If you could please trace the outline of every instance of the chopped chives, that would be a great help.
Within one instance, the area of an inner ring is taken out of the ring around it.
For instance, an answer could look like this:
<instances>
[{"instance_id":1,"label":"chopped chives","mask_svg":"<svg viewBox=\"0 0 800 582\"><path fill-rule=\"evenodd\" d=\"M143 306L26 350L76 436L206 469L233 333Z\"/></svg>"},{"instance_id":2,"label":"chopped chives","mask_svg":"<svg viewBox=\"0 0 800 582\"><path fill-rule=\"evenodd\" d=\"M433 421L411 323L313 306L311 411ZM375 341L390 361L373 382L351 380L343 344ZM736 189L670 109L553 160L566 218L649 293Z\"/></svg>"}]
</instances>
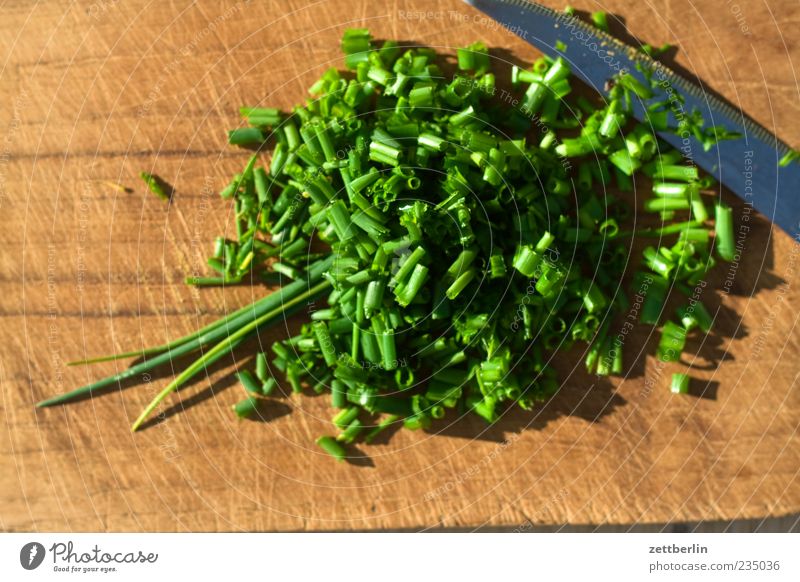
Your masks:
<instances>
[{"instance_id":1,"label":"chopped chives","mask_svg":"<svg viewBox=\"0 0 800 582\"><path fill-rule=\"evenodd\" d=\"M450 408L496 422L510 405L534 410L558 391L558 376L548 363L553 353L582 342L587 344L586 369L600 375L623 373L623 343L609 325L624 315L657 327L674 289L685 296L675 321L664 322L656 355L664 361L680 360L688 334L708 333L714 319L694 293L714 267L713 249L724 261L737 258L732 208L718 203L712 218L700 192L713 183L654 133L668 128L670 101L646 70L614 76L605 101L574 95L570 65L564 58L540 58L529 67L510 68L518 106L492 98L498 84L487 47L479 42L457 51L458 71L446 79L434 49L375 42L367 29L348 29L341 40L347 70L328 69L308 90L312 98L287 113L271 107L242 107L239 112L248 125L228 132L230 144L263 147L268 135L275 139L270 163L262 165L253 153L219 194L232 203L232 234L214 239L208 264L211 276L193 274L186 282L200 286L269 282L280 289L191 334L156 347L86 360L80 363L141 356L145 358L123 372L38 404L42 407L88 396L188 354L196 358L161 390L134 422L134 431L176 390L264 329L299 311L306 316L289 337L273 343L269 355L257 350L253 371L239 370L236 375L251 397L233 406L238 417L253 415L261 397L277 393L277 370L294 392L329 393L337 435L319 437L319 447L341 461L347 455L342 445L369 441L392 425L426 430ZM705 146L735 136L721 127L706 127L697 113L682 124ZM652 178L652 195L640 205L632 194L641 174ZM642 124L631 116L634 103L645 106L648 118ZM608 17L596 12L592 21L605 30ZM640 251L633 237L654 242ZM625 275L638 268L631 284Z\"/></svg>"}]
</instances>

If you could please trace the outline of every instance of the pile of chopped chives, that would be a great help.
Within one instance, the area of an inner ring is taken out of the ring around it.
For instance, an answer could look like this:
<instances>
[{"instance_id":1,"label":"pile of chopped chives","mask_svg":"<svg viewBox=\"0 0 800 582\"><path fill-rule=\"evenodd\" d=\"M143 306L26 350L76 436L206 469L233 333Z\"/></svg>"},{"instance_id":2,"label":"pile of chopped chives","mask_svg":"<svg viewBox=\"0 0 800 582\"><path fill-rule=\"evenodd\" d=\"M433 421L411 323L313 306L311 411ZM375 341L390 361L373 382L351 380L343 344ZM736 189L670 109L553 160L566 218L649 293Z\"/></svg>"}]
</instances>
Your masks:
<instances>
[{"instance_id":1,"label":"pile of chopped chives","mask_svg":"<svg viewBox=\"0 0 800 582\"><path fill-rule=\"evenodd\" d=\"M472 412L492 423L511 405L529 410L553 397L560 384L548 362L550 355L578 343L586 344L586 369L600 375L623 374L622 348L612 331L614 319L631 309L619 285L629 264L638 265L632 285L646 290L639 316L641 323L662 328L657 356L664 361L679 361L688 333L708 333L713 317L693 293L718 258L732 260L734 253L732 211L702 193L712 184L653 132L667 130L668 99L649 106L647 124L635 121L630 111L633 100L652 97L659 89L628 74L617 77L606 101L573 97L570 70L565 60L542 57L529 69L513 68L511 82L521 95L519 108L495 99L495 80L487 47L479 42L457 52L458 73L446 78L431 48L403 48L391 40L377 45L365 29L347 30L341 43L348 72L330 69L310 89L311 99L288 114L272 108L241 108L247 126L229 132L230 144L262 147L274 142L270 164L262 166L256 153L220 194L236 205L236 239L217 238L209 265L216 275L186 280L193 285L233 284L258 278L282 284L279 290L188 336L155 348L80 362L142 356L146 359L124 372L39 404L46 407L107 387L187 353L202 353L157 396L132 426L136 430L166 396L257 331L324 298L325 306L312 311L297 335L272 344L270 354L256 353L255 369L236 372L248 396L232 408L239 417L248 417L284 382L294 392L328 394L332 411L331 434L318 438L318 446L339 460L346 458L348 444L368 441L393 424L424 430L449 412ZM640 205L644 216L634 223L634 180L642 174L652 180L652 195ZM705 145L735 136L703 126L702 117L691 115L689 128ZM673 321L666 317L663 308L672 289L686 296ZM631 236L650 237L659 243L645 248L640 259L631 256ZM689 376L675 374L671 391L685 394Z\"/></svg>"}]
</instances>

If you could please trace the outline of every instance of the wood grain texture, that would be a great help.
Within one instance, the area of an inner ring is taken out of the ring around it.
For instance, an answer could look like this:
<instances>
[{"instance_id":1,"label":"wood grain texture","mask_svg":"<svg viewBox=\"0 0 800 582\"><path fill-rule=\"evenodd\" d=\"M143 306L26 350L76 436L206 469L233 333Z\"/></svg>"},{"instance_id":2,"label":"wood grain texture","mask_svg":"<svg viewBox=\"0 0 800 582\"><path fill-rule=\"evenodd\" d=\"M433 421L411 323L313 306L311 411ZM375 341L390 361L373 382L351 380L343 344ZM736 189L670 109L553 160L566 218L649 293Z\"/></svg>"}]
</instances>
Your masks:
<instances>
[{"instance_id":1,"label":"wood grain texture","mask_svg":"<svg viewBox=\"0 0 800 582\"><path fill-rule=\"evenodd\" d=\"M163 421L133 436L127 426L172 373L169 369L126 389L67 407L36 411L33 402L120 369L124 363L67 369L68 359L161 342L185 333L263 293L259 287L194 291L182 285L184 275L201 272L213 237L231 227L230 210L215 194L248 155L226 146L224 130L236 124L238 105L273 104L289 108L326 67L341 64L337 39L347 26L369 26L376 36L428 44L448 51L477 39L506 50L499 58L528 63L537 52L459 2L338 0L219 2L111 0L81 3L45 0L37 3L11 2L0 7L0 214L0 374L3 428L0 432L0 530L133 531L315 530L639 523L757 518L800 511L800 397L796 387L800 358L798 334L800 247L758 218L744 240L746 254L737 266L721 266L703 297L719 310L717 335L693 344L695 388L705 397L671 397L668 376L686 366L657 364L649 355L658 339L642 327L628 341L628 378L609 382L587 377L562 358L563 387L557 399L536 414L512 413L491 429L476 421L442 424L429 433L398 432L388 441L360 449L364 456L352 465L331 462L312 444L329 414L324 398L291 396L274 403L269 422L236 422L228 407L242 395L220 369L185 389L162 409ZM602 5L575 1L576 7L624 14L629 33L654 45L669 41L680 45L677 63L788 142L800 146L800 104L797 81L799 4L793 0L741 3L670 0L633 3L616 0ZM177 188L169 207L142 190L136 175L152 169ZM102 185L104 179L134 187L124 195ZM247 361L249 350L240 350L224 369ZM284 332L278 328L260 339L264 344Z\"/></svg>"}]
</instances>

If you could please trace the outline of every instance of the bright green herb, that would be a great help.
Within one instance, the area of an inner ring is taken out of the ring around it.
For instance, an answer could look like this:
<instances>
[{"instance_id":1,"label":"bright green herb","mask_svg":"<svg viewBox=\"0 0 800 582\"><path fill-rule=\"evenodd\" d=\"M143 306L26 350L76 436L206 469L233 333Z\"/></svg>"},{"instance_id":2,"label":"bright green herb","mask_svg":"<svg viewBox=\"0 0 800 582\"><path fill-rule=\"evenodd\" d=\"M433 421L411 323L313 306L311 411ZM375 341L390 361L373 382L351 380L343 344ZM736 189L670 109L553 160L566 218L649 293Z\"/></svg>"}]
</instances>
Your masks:
<instances>
[{"instance_id":1,"label":"bright green herb","mask_svg":"<svg viewBox=\"0 0 800 582\"><path fill-rule=\"evenodd\" d=\"M541 58L530 69L512 68L512 84L520 90L518 109L494 98L495 80L487 47L479 42L457 52L458 73L447 79L432 48L402 48L390 40L378 46L365 28L346 31L342 43L347 73L330 68L309 90L314 98L287 114L271 108L241 108L240 113L250 126L230 131L229 142L240 145L276 144L268 165L255 153L221 193L234 206L234 235L216 238L208 263L214 275L190 280L195 285L232 284L260 279L280 286L279 290L192 334L154 348L80 362L143 356L147 359L124 372L38 404L44 407L91 394L190 353L198 358L163 389L134 422L135 431L169 394L260 330L318 302L297 335L279 341L255 357L255 375L243 369L237 376L250 395L271 395L277 386L272 369L279 371L294 392L329 393L336 436L319 437L319 446L340 461L346 458L346 445L369 441L392 425L423 431L447 414L468 411L494 423L510 405L530 410L549 400L560 386L548 362L552 353L579 344L587 345L586 369L600 375L624 373L624 343L617 338L618 320L630 312L630 301L618 283L641 295L640 322L662 328L657 354L663 361L679 361L689 333L709 333L713 318L693 292L714 266L713 248L724 261L735 257L732 209L717 203L713 222L704 199L709 182L651 130L667 128L669 100L656 101L645 124L636 122L630 109L634 97L659 96L660 87L627 74L619 77L604 101L573 96L569 65L562 59ZM705 145L736 136L704 126L702 116L692 113L676 131L688 129ZM635 211L634 181L652 178L652 192ZM675 321L662 321L671 293L686 295ZM259 402L252 396L233 407L239 417L252 415ZM632 235L655 243L631 257ZM605 28L605 16L595 15L595 23ZM628 285L627 266L635 269Z\"/></svg>"}]
</instances>

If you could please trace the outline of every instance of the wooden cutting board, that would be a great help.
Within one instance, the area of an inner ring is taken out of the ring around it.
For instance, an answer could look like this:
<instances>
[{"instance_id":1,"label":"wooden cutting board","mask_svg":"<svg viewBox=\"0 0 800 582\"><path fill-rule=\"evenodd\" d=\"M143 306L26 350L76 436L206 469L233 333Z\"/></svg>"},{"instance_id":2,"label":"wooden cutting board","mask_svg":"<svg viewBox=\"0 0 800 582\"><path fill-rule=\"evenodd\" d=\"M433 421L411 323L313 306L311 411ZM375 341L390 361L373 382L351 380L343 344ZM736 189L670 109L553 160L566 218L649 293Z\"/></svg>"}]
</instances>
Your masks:
<instances>
[{"instance_id":1,"label":"wooden cutting board","mask_svg":"<svg viewBox=\"0 0 800 582\"><path fill-rule=\"evenodd\" d=\"M628 341L625 380L596 380L562 358L563 388L553 403L533 414L512 412L491 429L476 421L440 424L429 433L397 432L390 440L359 448L363 458L341 465L322 455L312 440L326 430L327 399L291 396L273 403L266 422L237 422L229 408L243 393L219 368L170 400L159 423L133 436L127 427L173 372L168 369L119 391L71 406L36 411L34 402L121 369L126 362L68 369L68 359L154 344L182 335L263 294L263 288L190 290L181 282L186 275L202 272L214 236L231 227L230 207L215 195L249 155L225 144L225 130L235 125L240 104L292 106L325 68L342 64L337 41L345 27L368 26L376 36L432 45L448 52L480 38L495 48L499 62L529 63L538 53L461 2L323 0L316 2L162 2L99 0L86 4L47 0L6 4L0 23L0 174L2 223L0 261L0 373L4 430L0 431L0 530L320 530L626 523L752 518L800 511L800 392L796 389L800 352L796 328L800 306L800 247L760 218L752 220L740 262L720 267L703 298L719 312L715 335L690 343L694 396L671 396L668 376L687 365L661 365L649 355L658 339L642 326ZM652 44L679 43L678 64L791 144L800 145L800 104L797 81L799 3L789 0L762 3L659 1L634 3L617 0L601 7L623 16L631 34ZM170 206L145 191L137 177L139 170L155 171L176 188ZM255 344L221 368L248 363ZM798 196L798 184L786 184L782 195ZM265 344L286 332L278 328L261 338ZM128 194L116 191L102 181L130 186ZM582 1L575 6L593 11L601 6Z\"/></svg>"}]
</instances>

